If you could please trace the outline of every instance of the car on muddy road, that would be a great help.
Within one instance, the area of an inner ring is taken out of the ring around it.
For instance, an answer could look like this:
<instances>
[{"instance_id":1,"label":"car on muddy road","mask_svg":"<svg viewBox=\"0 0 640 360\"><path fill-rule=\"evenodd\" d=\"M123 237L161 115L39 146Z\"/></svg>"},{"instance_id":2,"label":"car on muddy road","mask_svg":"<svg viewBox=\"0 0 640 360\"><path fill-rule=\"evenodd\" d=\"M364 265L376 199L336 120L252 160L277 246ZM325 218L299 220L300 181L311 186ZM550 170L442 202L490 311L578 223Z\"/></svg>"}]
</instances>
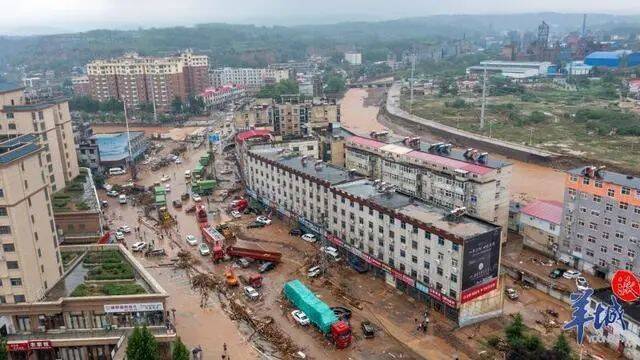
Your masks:
<instances>
[{"instance_id":1,"label":"car on muddy road","mask_svg":"<svg viewBox=\"0 0 640 360\"><path fill-rule=\"evenodd\" d=\"M302 326L305 326L310 324L310 320L304 312L300 310L293 310L291 313L292 316L297 323Z\"/></svg>"}]
</instances>

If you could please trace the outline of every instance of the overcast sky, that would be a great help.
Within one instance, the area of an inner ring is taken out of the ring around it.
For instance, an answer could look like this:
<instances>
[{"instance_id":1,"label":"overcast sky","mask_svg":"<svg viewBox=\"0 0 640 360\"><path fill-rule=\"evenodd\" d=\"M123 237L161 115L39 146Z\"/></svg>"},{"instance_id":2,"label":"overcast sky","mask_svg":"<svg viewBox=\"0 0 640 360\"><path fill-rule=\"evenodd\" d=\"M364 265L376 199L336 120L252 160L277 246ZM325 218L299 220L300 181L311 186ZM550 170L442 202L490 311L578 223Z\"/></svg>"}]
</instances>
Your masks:
<instances>
[{"instance_id":1,"label":"overcast sky","mask_svg":"<svg viewBox=\"0 0 640 360\"><path fill-rule=\"evenodd\" d=\"M58 29L67 31L97 28L127 28L175 25L187 25L206 22L220 22L274 24L285 20L284 24L317 23L328 23L332 21L359 20L378 20L412 16L443 14L512 13L547 11L560 12L599 12L619 14L640 13L640 2L636 0L539 0L532 1L506 0L324 0L142 0L0 0L0 8L5 9L0 14L0 32L4 29Z\"/></svg>"}]
</instances>

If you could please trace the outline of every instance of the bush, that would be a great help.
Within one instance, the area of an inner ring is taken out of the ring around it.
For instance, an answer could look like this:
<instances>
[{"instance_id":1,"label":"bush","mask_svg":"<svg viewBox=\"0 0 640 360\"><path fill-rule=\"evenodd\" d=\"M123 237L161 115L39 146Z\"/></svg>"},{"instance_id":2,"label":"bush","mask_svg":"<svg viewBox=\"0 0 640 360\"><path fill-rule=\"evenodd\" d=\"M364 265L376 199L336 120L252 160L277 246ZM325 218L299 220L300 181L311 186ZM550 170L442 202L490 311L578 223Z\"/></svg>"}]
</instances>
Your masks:
<instances>
[{"instance_id":1,"label":"bush","mask_svg":"<svg viewBox=\"0 0 640 360\"><path fill-rule=\"evenodd\" d=\"M452 102L445 102L445 106L448 107L459 109L461 109L465 108L469 106L470 105L466 103L464 99L458 98L457 98Z\"/></svg>"},{"instance_id":2,"label":"bush","mask_svg":"<svg viewBox=\"0 0 640 360\"><path fill-rule=\"evenodd\" d=\"M487 344L492 347L495 348L497 347L500 342L500 338L496 336L492 336L487 339Z\"/></svg>"},{"instance_id":3,"label":"bush","mask_svg":"<svg viewBox=\"0 0 640 360\"><path fill-rule=\"evenodd\" d=\"M145 294L146 292L144 288L138 284L105 284L102 288L102 292L106 295L126 295L141 294Z\"/></svg>"}]
</instances>

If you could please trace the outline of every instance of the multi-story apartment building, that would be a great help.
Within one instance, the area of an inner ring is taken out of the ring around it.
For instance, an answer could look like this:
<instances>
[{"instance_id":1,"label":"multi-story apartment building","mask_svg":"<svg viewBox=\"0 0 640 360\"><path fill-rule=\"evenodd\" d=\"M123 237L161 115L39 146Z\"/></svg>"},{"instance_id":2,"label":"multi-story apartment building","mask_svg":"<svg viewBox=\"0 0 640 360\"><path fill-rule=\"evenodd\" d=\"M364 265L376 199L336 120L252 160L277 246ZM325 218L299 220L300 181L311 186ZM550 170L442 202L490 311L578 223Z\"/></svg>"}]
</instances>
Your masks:
<instances>
[{"instance_id":1,"label":"multi-story apartment building","mask_svg":"<svg viewBox=\"0 0 640 360\"><path fill-rule=\"evenodd\" d=\"M156 106L167 109L175 97L185 100L189 94L197 95L204 91L209 85L208 68L208 57L204 55L195 55L190 50L176 56L161 58L141 57L134 53L116 59L104 60L96 60L86 65L89 80L91 96L100 101L105 101L111 99L120 99L128 106L137 106L144 103L151 103L155 99Z\"/></svg>"},{"instance_id":2,"label":"multi-story apartment building","mask_svg":"<svg viewBox=\"0 0 640 360\"><path fill-rule=\"evenodd\" d=\"M63 269L58 248L58 240L55 230L51 199L51 193L46 174L44 147L35 134L27 134L10 139L4 138L0 144L0 241L2 245L0 261L0 304L15 304L32 302L39 299L59 280L63 273Z\"/></svg>"},{"instance_id":3,"label":"multi-story apartment building","mask_svg":"<svg viewBox=\"0 0 640 360\"><path fill-rule=\"evenodd\" d=\"M401 144L395 144L358 136L345 138L345 166L359 173L395 186L398 191L448 209L464 207L469 214L499 225L506 229L508 225L509 213L509 187L511 175L511 168L510 164L497 160L490 159L486 153L479 154L474 150L470 149L464 152L453 150L449 144L436 144L428 147L427 151L420 150L420 138L405 138ZM501 234L506 241L506 231Z\"/></svg>"},{"instance_id":4,"label":"multi-story apartment building","mask_svg":"<svg viewBox=\"0 0 640 360\"><path fill-rule=\"evenodd\" d=\"M257 127L269 127L270 125L272 107L271 109L272 100L257 99L245 105L241 110L234 112L234 118L233 120L234 128L239 131L248 130Z\"/></svg>"},{"instance_id":5,"label":"multi-story apartment building","mask_svg":"<svg viewBox=\"0 0 640 360\"><path fill-rule=\"evenodd\" d=\"M498 285L501 228L493 224L464 214L462 210L450 211L435 207L414 198L396 192L380 182L364 179L354 172L305 157L299 157L282 150L249 148L243 170L248 193L284 216L298 221L303 229L326 239L336 246L349 263L358 263L369 268L389 284L425 302L462 326L501 314L501 292Z\"/></svg>"},{"instance_id":6,"label":"multi-story apartment building","mask_svg":"<svg viewBox=\"0 0 640 360\"><path fill-rule=\"evenodd\" d=\"M76 76L71 78L72 86L74 95L79 96L90 96L91 93L90 88L89 80L88 76L84 75L82 76Z\"/></svg>"},{"instance_id":7,"label":"multi-story apartment building","mask_svg":"<svg viewBox=\"0 0 640 360\"><path fill-rule=\"evenodd\" d=\"M277 135L291 137L313 134L317 130L324 129L331 123L336 123L340 122L340 106L335 100L321 99L317 99L310 101L299 101L295 99L292 101L284 101L281 103L273 103L270 122L273 127L274 131Z\"/></svg>"},{"instance_id":8,"label":"multi-story apartment building","mask_svg":"<svg viewBox=\"0 0 640 360\"><path fill-rule=\"evenodd\" d=\"M145 325L159 342L158 348L162 359L170 358L170 346L176 335L167 315L169 309L167 302L168 295L162 288L122 245L87 245L81 246L66 246L60 253L71 255L64 257L72 260L65 266L69 268L61 279L57 268L45 276L60 278L58 282L48 283L51 287L43 297L28 303L0 303L0 332L7 341L10 360L36 359L89 360L103 360L123 359L126 348L122 342L131 332L133 327ZM99 266L101 253L113 260L117 259L131 268L135 278L127 281L128 286L134 286L140 289L136 294L112 296L100 293L100 285L84 280L88 270L84 264ZM2 289L19 287L3 283Z\"/></svg>"},{"instance_id":9,"label":"multi-story apartment building","mask_svg":"<svg viewBox=\"0 0 640 360\"><path fill-rule=\"evenodd\" d=\"M265 85L276 83L280 81L289 79L290 71L285 69L263 68L236 68L226 67L212 70L210 73L210 81L212 86L217 87L225 85L238 85L244 87L249 90L257 90Z\"/></svg>"},{"instance_id":10,"label":"multi-story apartment building","mask_svg":"<svg viewBox=\"0 0 640 360\"><path fill-rule=\"evenodd\" d=\"M36 103L28 103L24 94L22 87L4 85L4 92L0 86L0 119L3 123L3 134L10 137L28 134L36 134L43 149L43 166L46 170L44 174L49 185L52 193L64 188L65 184L73 179L79 174L79 170L71 118L67 100L47 100Z\"/></svg>"},{"instance_id":11,"label":"multi-story apartment building","mask_svg":"<svg viewBox=\"0 0 640 360\"><path fill-rule=\"evenodd\" d=\"M230 85L225 85L216 88L212 87L208 88L203 92L199 95L203 100L205 104L208 108L223 108L228 104L232 103L245 97L246 96L246 92L244 88L240 86Z\"/></svg>"},{"instance_id":12,"label":"multi-story apartment building","mask_svg":"<svg viewBox=\"0 0 640 360\"><path fill-rule=\"evenodd\" d=\"M559 259L581 270L609 279L617 269L638 270L636 259L640 251L639 245L640 237L640 178L589 166L569 170L566 175L564 205L559 251L557 255Z\"/></svg>"}]
</instances>

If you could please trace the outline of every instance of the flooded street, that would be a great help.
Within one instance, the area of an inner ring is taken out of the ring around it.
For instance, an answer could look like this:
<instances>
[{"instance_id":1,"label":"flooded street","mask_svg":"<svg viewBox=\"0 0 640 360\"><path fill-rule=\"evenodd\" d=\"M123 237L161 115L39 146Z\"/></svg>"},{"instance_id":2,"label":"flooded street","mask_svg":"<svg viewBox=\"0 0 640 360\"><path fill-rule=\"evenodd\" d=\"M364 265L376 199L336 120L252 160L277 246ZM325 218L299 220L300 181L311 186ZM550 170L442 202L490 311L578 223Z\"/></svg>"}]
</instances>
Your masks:
<instances>
[{"instance_id":1,"label":"flooded street","mask_svg":"<svg viewBox=\"0 0 640 360\"><path fill-rule=\"evenodd\" d=\"M150 137L157 134L167 134L171 139L179 141L184 140L186 136L202 129L202 127L190 126L183 127L143 126L129 126L130 131L143 131L147 137ZM92 124L92 129L95 134L118 132L125 132L125 126L118 124L108 125Z\"/></svg>"},{"instance_id":2,"label":"flooded street","mask_svg":"<svg viewBox=\"0 0 640 360\"><path fill-rule=\"evenodd\" d=\"M564 173L553 168L511 159L495 154L490 155L508 161L513 164L511 187L511 199L518 200L545 199L563 201ZM386 129L400 136L411 136L420 135L426 142L435 142L443 140L426 133L415 134L394 124L387 123L383 124L378 116L379 107L372 104L367 104L367 98L370 92L381 91L377 89L370 90L362 89L349 89L341 102L341 122L344 127L358 134L365 135L372 131L378 131Z\"/></svg>"}]
</instances>

